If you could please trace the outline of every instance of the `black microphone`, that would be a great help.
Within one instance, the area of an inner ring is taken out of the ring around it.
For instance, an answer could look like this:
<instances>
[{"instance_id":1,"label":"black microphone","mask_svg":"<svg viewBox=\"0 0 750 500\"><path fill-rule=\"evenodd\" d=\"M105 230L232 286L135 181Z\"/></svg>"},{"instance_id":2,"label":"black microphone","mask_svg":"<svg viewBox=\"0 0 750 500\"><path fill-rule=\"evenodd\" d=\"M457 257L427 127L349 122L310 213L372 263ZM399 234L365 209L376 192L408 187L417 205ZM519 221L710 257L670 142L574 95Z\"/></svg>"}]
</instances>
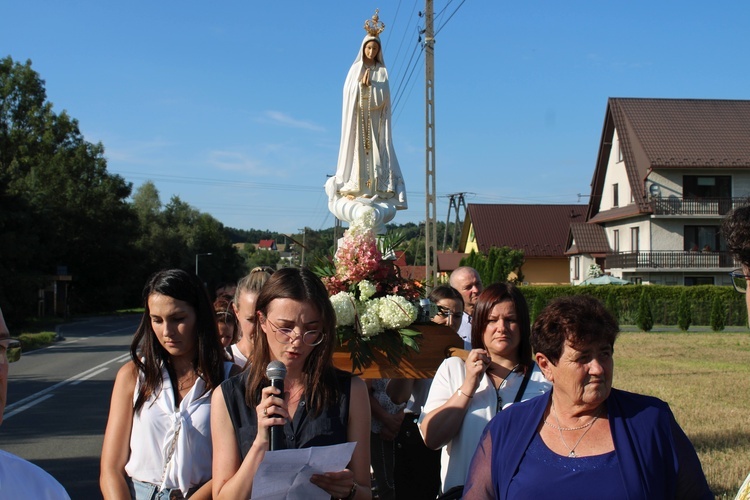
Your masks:
<instances>
[{"instance_id":1,"label":"black microphone","mask_svg":"<svg viewBox=\"0 0 750 500\"><path fill-rule=\"evenodd\" d=\"M272 386L279 389L281 392L281 396L282 400L284 396L284 379L287 373L286 366L280 361L275 360L270 362L267 367L266 374L267 377L270 381ZM283 425L273 425L270 430L270 449L271 451L283 449Z\"/></svg>"}]
</instances>

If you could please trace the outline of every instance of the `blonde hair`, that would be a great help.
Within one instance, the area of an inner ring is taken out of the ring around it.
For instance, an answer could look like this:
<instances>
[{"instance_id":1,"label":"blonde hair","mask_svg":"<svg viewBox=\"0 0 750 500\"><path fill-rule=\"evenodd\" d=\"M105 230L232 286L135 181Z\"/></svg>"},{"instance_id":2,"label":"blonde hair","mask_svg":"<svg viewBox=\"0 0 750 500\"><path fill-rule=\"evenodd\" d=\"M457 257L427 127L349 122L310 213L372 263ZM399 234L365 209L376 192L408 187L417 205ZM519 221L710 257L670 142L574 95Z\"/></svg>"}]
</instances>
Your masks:
<instances>
[{"instance_id":1,"label":"blonde hair","mask_svg":"<svg viewBox=\"0 0 750 500\"><path fill-rule=\"evenodd\" d=\"M245 276L238 281L233 301L235 306L239 306L239 300L242 293L249 292L258 294L263 286L273 273L273 269L266 267L255 267Z\"/></svg>"}]
</instances>

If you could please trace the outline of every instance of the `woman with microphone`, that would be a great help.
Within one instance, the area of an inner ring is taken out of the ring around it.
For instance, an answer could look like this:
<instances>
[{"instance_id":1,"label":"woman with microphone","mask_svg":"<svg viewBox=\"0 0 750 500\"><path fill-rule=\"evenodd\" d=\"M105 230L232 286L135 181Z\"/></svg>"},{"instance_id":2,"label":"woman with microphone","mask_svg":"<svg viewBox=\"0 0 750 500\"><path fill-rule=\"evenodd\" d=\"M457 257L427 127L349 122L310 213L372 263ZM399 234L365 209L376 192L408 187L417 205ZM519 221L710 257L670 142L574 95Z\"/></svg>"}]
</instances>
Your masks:
<instances>
[{"instance_id":1,"label":"woman with microphone","mask_svg":"<svg viewBox=\"0 0 750 500\"><path fill-rule=\"evenodd\" d=\"M342 471L313 475L311 482L335 498L354 499L371 499L369 459L370 410L368 392L363 381L333 367L333 351L336 338L335 326L336 318L325 287L318 277L307 269L285 268L274 273L259 293L256 305L257 320L260 328L250 360L250 367L241 374L228 380L215 390L212 400L211 422L213 445L213 497L218 498L250 498L255 474L270 446L270 429L275 426L274 433L280 432L280 448L302 448L357 442L350 464ZM281 378L283 372L275 361L281 362L286 369L283 392L268 378Z\"/></svg>"}]
</instances>

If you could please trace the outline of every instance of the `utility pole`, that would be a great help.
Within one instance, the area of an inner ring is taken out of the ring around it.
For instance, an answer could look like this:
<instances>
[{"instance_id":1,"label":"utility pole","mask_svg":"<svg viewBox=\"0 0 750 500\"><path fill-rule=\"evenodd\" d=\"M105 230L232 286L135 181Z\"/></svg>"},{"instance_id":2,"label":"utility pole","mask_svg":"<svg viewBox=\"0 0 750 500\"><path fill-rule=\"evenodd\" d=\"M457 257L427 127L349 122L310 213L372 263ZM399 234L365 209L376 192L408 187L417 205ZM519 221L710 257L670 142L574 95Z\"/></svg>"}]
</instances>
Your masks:
<instances>
[{"instance_id":1,"label":"utility pole","mask_svg":"<svg viewBox=\"0 0 750 500\"><path fill-rule=\"evenodd\" d=\"M434 122L435 118L434 103L434 47L433 0L425 0L425 29L424 33L425 39L424 43L425 51L425 72L426 122L426 184L425 253L425 273L426 287L428 291L437 285L437 261L436 192L435 165L435 133Z\"/></svg>"}]
</instances>

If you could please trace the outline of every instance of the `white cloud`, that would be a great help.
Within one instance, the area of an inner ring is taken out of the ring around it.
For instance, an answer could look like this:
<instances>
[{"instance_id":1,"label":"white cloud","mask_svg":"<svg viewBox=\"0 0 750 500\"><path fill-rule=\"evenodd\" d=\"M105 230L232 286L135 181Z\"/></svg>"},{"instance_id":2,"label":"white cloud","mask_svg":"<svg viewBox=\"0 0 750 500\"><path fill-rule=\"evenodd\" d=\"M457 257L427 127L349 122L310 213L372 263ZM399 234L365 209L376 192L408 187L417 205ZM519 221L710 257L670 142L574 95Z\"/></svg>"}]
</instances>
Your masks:
<instances>
[{"instance_id":1,"label":"white cloud","mask_svg":"<svg viewBox=\"0 0 750 500\"><path fill-rule=\"evenodd\" d=\"M261 162L256 159L249 157L244 154L239 152L223 151L210 151L208 161L211 166L221 170L248 173L268 175L269 171L263 167Z\"/></svg>"},{"instance_id":2,"label":"white cloud","mask_svg":"<svg viewBox=\"0 0 750 500\"><path fill-rule=\"evenodd\" d=\"M278 111L270 110L265 112L265 117L269 119L273 123L284 126L309 130L319 132L324 132L326 128L309 121L296 119L285 113Z\"/></svg>"}]
</instances>

